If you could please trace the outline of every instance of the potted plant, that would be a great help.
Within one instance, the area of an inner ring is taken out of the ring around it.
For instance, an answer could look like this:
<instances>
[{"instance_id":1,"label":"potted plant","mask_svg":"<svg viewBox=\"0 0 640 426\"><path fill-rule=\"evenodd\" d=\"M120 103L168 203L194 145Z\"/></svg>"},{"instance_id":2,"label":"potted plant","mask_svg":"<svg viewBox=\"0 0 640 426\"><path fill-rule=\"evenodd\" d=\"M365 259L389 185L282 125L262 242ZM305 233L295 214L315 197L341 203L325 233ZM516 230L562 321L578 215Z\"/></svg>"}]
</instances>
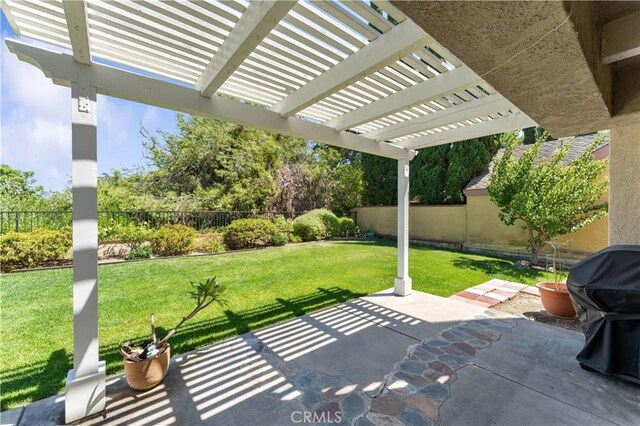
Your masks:
<instances>
[{"instance_id":1,"label":"potted plant","mask_svg":"<svg viewBox=\"0 0 640 426\"><path fill-rule=\"evenodd\" d=\"M124 367L126 380L130 387L136 390L148 390L162 382L168 371L170 360L170 346L168 341L183 324L205 308L214 303L226 306L226 301L219 297L227 288L219 284L215 276L201 283L190 282L195 291L189 292L191 298L196 300L196 306L189 314L182 318L174 328L161 340L157 340L155 329L155 317L151 313L151 339L145 340L139 345L134 345L129 341L121 346L120 351L124 358Z\"/></svg>"},{"instance_id":2,"label":"potted plant","mask_svg":"<svg viewBox=\"0 0 640 426\"><path fill-rule=\"evenodd\" d=\"M560 281L560 274L557 267L557 258L559 243L555 242L549 242L553 249L552 264L551 270L553 271L554 281L540 282L536 284L540 292L541 299L543 306L549 315L554 317L567 319L576 317L576 312L572 304L566 284Z\"/></svg>"}]
</instances>

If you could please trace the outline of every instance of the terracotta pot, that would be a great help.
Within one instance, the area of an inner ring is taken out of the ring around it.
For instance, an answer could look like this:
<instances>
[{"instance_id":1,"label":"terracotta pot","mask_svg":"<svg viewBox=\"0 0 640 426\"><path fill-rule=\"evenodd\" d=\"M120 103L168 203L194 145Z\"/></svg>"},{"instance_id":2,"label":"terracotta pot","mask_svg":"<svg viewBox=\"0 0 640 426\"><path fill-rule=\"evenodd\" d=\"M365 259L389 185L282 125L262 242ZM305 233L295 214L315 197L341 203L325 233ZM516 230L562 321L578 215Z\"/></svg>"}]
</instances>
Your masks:
<instances>
[{"instance_id":1,"label":"terracotta pot","mask_svg":"<svg viewBox=\"0 0 640 426\"><path fill-rule=\"evenodd\" d=\"M556 283L550 282L542 282L536 284L537 288L539 289L542 303L548 314L554 317L567 319L576 317L576 312L572 304L567 288L566 284L562 283L557 284L558 289L556 289Z\"/></svg>"},{"instance_id":2,"label":"terracotta pot","mask_svg":"<svg viewBox=\"0 0 640 426\"><path fill-rule=\"evenodd\" d=\"M160 355L152 359L136 362L124 359L124 364L125 376L128 384L132 389L139 390L147 390L156 386L162 382L168 372L170 361L170 346L167 344L166 350Z\"/></svg>"}]
</instances>

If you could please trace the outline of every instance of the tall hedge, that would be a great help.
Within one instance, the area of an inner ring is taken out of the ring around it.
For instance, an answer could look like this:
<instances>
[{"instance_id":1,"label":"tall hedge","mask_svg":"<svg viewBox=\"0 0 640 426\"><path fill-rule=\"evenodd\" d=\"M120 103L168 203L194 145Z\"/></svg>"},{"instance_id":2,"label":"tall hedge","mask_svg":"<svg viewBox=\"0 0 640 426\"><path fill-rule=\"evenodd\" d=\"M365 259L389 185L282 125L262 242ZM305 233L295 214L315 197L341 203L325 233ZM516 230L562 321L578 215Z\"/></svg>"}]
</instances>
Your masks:
<instances>
[{"instance_id":1,"label":"tall hedge","mask_svg":"<svg viewBox=\"0 0 640 426\"><path fill-rule=\"evenodd\" d=\"M426 205L459 204L465 202L463 191L472 178L485 170L492 156L497 152L498 147L496 135L482 138L422 149L410 163L410 195L411 201ZM363 205L397 205L397 160L364 154L362 159L364 192L363 197Z\"/></svg>"}]
</instances>

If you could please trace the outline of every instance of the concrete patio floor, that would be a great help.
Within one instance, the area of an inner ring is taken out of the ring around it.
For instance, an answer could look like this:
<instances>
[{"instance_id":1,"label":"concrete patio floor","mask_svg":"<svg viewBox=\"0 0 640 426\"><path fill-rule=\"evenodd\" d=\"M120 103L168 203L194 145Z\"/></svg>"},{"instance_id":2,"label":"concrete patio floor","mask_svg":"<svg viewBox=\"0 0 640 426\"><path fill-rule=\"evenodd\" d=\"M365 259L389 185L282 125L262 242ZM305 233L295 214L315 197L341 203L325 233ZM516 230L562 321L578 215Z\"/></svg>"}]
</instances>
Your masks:
<instances>
[{"instance_id":1,"label":"concrete patio floor","mask_svg":"<svg viewBox=\"0 0 640 426\"><path fill-rule=\"evenodd\" d=\"M581 370L574 358L584 342L581 334L511 316L482 307L418 292L403 298L394 296L389 290L247 334L174 358L168 376L162 385L144 393L130 391L122 375L108 379L107 408L104 415L87 420L83 424L118 425L194 425L198 424L235 425L284 425L318 423L332 424L489 425L636 425L640 424L640 386ZM55 396L1 414L1 424L39 425L62 424L65 396Z\"/></svg>"}]
</instances>

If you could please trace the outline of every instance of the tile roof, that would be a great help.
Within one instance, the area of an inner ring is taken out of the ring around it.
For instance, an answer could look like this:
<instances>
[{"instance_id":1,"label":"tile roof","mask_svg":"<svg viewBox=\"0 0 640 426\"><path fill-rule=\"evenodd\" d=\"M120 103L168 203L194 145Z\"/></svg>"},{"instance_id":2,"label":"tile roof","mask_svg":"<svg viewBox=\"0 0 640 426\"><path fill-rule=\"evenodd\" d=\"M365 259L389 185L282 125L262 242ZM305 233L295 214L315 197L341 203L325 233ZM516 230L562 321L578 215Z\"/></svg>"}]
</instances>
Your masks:
<instances>
[{"instance_id":1,"label":"tile roof","mask_svg":"<svg viewBox=\"0 0 640 426\"><path fill-rule=\"evenodd\" d=\"M541 151L538 157L537 161L549 157L566 142L571 142L569 150L565 159L565 163L570 163L582 154L593 141L598 134L588 134L579 136L563 138L557 140L549 141L543 144ZM481 174L473 178L466 187L465 191L486 189L488 185L491 172L493 165L493 160L486 170ZM521 145L514 150L514 157L518 158L528 149L533 145ZM609 144L609 131L600 132L604 137L603 144L597 149L601 149ZM496 157L504 152L504 148L498 151Z\"/></svg>"}]
</instances>

